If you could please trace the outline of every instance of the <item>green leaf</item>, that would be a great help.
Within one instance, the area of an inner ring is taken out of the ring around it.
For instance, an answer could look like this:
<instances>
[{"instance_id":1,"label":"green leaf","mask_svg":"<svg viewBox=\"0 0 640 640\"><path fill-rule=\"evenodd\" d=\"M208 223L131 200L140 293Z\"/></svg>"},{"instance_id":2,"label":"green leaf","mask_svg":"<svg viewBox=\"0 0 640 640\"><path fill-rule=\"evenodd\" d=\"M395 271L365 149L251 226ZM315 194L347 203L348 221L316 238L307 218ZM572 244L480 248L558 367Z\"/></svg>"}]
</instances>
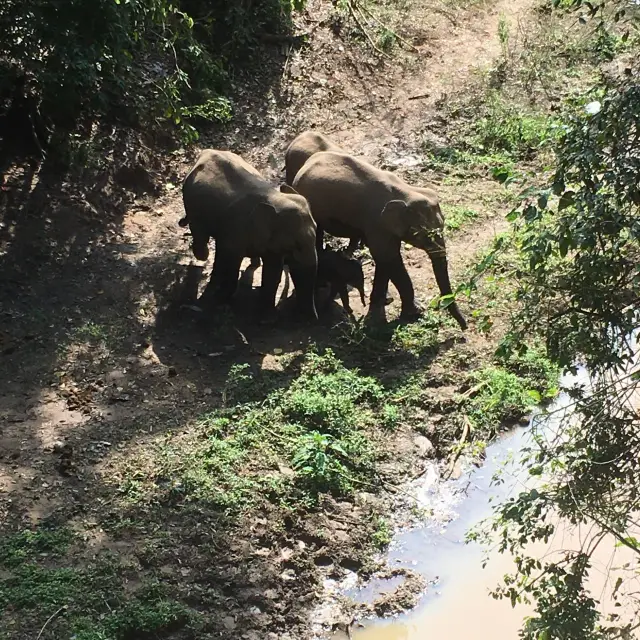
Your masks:
<instances>
[{"instance_id":1,"label":"green leaf","mask_svg":"<svg viewBox=\"0 0 640 640\"><path fill-rule=\"evenodd\" d=\"M538 391L531 389L526 392L536 403L540 403L542 399L541 395Z\"/></svg>"},{"instance_id":2,"label":"green leaf","mask_svg":"<svg viewBox=\"0 0 640 640\"><path fill-rule=\"evenodd\" d=\"M507 221L511 222L515 221L518 217L519 213L518 209L514 209L508 213L506 217Z\"/></svg>"},{"instance_id":3,"label":"green leaf","mask_svg":"<svg viewBox=\"0 0 640 640\"><path fill-rule=\"evenodd\" d=\"M559 201L558 208L559 212L575 204L575 192L571 191L567 191L562 194Z\"/></svg>"},{"instance_id":4,"label":"green leaf","mask_svg":"<svg viewBox=\"0 0 640 640\"><path fill-rule=\"evenodd\" d=\"M546 209L548 202L548 198L549 194L546 192L544 192L539 196L538 201L538 205L539 209Z\"/></svg>"}]
</instances>

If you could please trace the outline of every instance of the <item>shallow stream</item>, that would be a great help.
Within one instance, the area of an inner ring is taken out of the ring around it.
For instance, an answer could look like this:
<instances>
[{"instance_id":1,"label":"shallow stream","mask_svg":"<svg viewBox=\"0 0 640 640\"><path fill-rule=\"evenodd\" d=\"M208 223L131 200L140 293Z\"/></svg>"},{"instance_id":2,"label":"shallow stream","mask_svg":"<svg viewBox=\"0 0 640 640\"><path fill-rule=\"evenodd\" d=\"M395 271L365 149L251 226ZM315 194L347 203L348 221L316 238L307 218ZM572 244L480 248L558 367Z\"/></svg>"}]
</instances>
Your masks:
<instances>
[{"instance_id":1,"label":"shallow stream","mask_svg":"<svg viewBox=\"0 0 640 640\"><path fill-rule=\"evenodd\" d=\"M465 534L471 527L491 514L493 502L518 493L526 486L530 487L532 479L518 462L522 450L530 440L530 428L519 427L487 448L485 465L463 473L456 481L441 482L436 465L410 489L415 493L417 505L430 510L434 515L419 526L399 531L389 548L388 561L390 567L406 567L420 573L428 583L428 587L418 606L412 611L394 619L365 621L364 628L353 628L351 637L355 640L467 640L516 640L524 617L532 612L525 604L512 607L508 600L494 600L489 594L514 567L511 557L483 547L476 543L465 544ZM633 571L637 568L636 559L617 547L612 539L599 547L595 555L590 588L595 597L601 600L604 613L611 612L613 606L605 595L618 574L614 569L630 562L622 571ZM528 550L541 559L563 549L577 549L585 530L559 526L554 539ZM358 601L371 602L383 593L392 591L398 584L387 581L374 581L363 588L347 590L345 594ZM545 418L545 427L551 434L571 399L563 393L549 409L550 417ZM574 383L587 384L586 373L582 372L576 377L567 377L561 382L566 388ZM491 478L503 466L503 484L494 485ZM485 569L482 565L484 558L489 558Z\"/></svg>"}]
</instances>

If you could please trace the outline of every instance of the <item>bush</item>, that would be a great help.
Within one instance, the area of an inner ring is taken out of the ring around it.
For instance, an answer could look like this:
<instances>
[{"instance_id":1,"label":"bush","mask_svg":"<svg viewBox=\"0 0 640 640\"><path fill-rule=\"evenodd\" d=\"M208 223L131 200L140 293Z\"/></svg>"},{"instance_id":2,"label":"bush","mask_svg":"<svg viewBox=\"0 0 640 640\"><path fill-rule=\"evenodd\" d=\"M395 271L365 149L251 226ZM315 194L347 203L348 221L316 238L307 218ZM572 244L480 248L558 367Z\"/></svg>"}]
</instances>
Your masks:
<instances>
[{"instance_id":1,"label":"bush","mask_svg":"<svg viewBox=\"0 0 640 640\"><path fill-rule=\"evenodd\" d=\"M176 125L188 139L198 137L194 125L199 119L221 121L230 118L230 104L223 95L226 74L230 64L247 56L258 33L264 29L278 30L289 26L291 10L302 7L302 0L262 0L254 3L206 2L195 0L174 3L170 0L70 0L55 3L44 0L6 0L0 4L0 32L4 34L0 42L0 87L10 87L18 75L26 74L31 89L42 101L42 111L53 124L72 129L81 116L100 114L114 120L137 126L156 126L168 121Z\"/></svg>"}]
</instances>

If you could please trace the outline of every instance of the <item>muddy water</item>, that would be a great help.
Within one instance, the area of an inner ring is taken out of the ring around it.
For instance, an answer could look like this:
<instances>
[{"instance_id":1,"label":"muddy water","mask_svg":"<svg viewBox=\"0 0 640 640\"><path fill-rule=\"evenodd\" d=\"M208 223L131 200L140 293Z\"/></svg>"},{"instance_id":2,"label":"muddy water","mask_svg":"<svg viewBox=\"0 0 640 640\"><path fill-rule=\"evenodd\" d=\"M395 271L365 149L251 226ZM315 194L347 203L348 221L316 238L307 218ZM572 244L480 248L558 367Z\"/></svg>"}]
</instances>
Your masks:
<instances>
[{"instance_id":1,"label":"muddy water","mask_svg":"<svg viewBox=\"0 0 640 640\"><path fill-rule=\"evenodd\" d=\"M365 629L354 629L351 636L357 640L456 640L466 638L477 640L516 640L524 617L532 612L526 605L511 606L508 601L494 600L489 594L514 567L510 556L486 549L475 543L464 544L466 530L492 513L492 502L516 494L531 483L517 460L522 449L530 440L528 428L520 428L488 448L485 466L462 475L456 482L439 483L436 471L417 488L418 502L432 510L436 516L425 525L400 533L394 540L389 551L389 565L415 569L431 583L418 608L409 614L392 621L378 621L365 624ZM613 606L608 596L617 577L616 568L627 575L638 568L633 554L617 548L614 540L604 539L595 553L590 585L591 593L602 602L603 613L613 613ZM578 549L582 538L588 531L560 526L554 540L528 549L541 560L563 549ZM358 591L353 590L347 594L359 601L370 601L383 592L393 591L393 585L375 582ZM553 406L555 418L548 418L546 427L551 432L570 400L563 394ZM503 485L493 486L491 481L494 473L503 467ZM573 382L587 383L583 372L578 378L564 378L563 385L567 386ZM486 568L481 567L485 558L489 558ZM640 580L635 588L640 590Z\"/></svg>"}]
</instances>

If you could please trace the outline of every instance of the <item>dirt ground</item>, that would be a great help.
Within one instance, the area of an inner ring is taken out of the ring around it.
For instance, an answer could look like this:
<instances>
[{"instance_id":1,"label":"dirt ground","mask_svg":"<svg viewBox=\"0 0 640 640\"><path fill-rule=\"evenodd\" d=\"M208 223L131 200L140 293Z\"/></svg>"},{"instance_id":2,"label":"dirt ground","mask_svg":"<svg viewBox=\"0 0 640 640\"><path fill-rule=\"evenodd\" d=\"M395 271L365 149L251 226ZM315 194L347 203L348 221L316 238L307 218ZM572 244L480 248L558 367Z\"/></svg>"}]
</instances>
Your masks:
<instances>
[{"instance_id":1,"label":"dirt ground","mask_svg":"<svg viewBox=\"0 0 640 640\"><path fill-rule=\"evenodd\" d=\"M321 579L342 568L359 567L365 532L356 523L375 508L369 503L327 501L303 518L274 515L268 503L225 530L205 514L164 512L142 533L134 528L109 526L119 507L118 482L125 466L139 463L143 474L146 441L178 431L190 421L220 405L226 378L233 364L248 363L257 370L280 370L283 357L295 358L311 343L336 347L336 326L344 321L338 304L313 327L292 325L285 319L270 329L256 324L251 313L252 291L243 286L231 314L211 317L179 306L188 266L193 263L187 238L176 223L183 214L179 185L199 149L190 149L159 165L145 150L141 182L123 173L119 189L97 184L76 189L72 183L59 184L45 166L35 173L29 167L15 168L6 178L0 197L0 526L6 535L45 524L69 524L84 539L76 554L90 562L105 548L119 556L129 590L150 571L175 587L181 600L209 616L208 627L196 637L293 639L309 637L308 612L322 595ZM330 1L311 0L298 26L311 34L308 46L286 53L272 52L280 77L268 86L260 75L236 78L236 116L231 126L202 141L202 146L215 146L239 152L275 182L282 179L283 151L294 135L311 126L327 134L340 145L380 166L394 169L416 184L433 183L441 195L445 214L450 206L473 208L480 216L449 236L449 256L453 282L459 281L470 262L505 226L504 215L509 208L499 184L484 176L455 181L421 163L423 141L437 139L442 124L439 104L460 92L499 56L498 26L500 17L512 22L534 4L531 0L475 2L466 11L420 0L406 1L398 30L415 48L381 60L365 47L344 37ZM471 323L465 342L456 330L442 350L457 349L459 373L485 358L493 342L477 331L471 308L463 302L462 309ZM424 253L405 247L405 259L419 298L426 304L437 293L434 278ZM416 471L421 459L410 428L397 436L395 455L405 458L394 474ZM10 615L2 637L23 638L41 628L47 618ZM161 543L162 534L190 528L190 538L179 534L168 546ZM374 358L356 363L368 373L380 365ZM357 318L366 312L354 294L351 301ZM386 309L389 319L399 315L396 301ZM442 394L457 386L444 375ZM372 280L372 263L365 262L368 291ZM56 637L54 622L42 637ZM349 360L348 349L343 348L338 357ZM175 630L164 637L183 637Z\"/></svg>"}]
</instances>

